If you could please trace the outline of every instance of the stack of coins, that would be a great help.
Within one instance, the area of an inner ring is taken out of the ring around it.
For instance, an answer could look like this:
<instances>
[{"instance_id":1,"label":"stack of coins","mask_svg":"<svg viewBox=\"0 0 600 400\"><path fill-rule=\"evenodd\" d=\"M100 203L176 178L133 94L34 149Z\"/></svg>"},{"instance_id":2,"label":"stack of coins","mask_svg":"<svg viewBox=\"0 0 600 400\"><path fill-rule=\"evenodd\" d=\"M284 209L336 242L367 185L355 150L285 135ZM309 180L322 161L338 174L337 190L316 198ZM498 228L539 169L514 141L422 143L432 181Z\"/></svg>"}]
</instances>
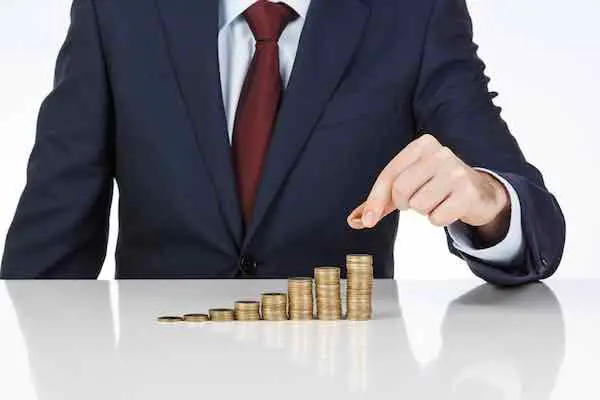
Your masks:
<instances>
[{"instance_id":1,"label":"stack of coins","mask_svg":"<svg viewBox=\"0 0 600 400\"><path fill-rule=\"evenodd\" d=\"M209 316L205 314L187 314L183 316L183 320L186 322L191 323L200 323L209 321Z\"/></svg>"},{"instance_id":2,"label":"stack of coins","mask_svg":"<svg viewBox=\"0 0 600 400\"><path fill-rule=\"evenodd\" d=\"M317 300L317 316L319 320L336 320L341 319L342 313L340 286L340 268L336 267L319 267L315 269L316 298Z\"/></svg>"},{"instance_id":3,"label":"stack of coins","mask_svg":"<svg viewBox=\"0 0 600 400\"><path fill-rule=\"evenodd\" d=\"M234 310L230 309L210 309L209 312L210 320L213 321L233 321L234 319Z\"/></svg>"},{"instance_id":4,"label":"stack of coins","mask_svg":"<svg viewBox=\"0 0 600 400\"><path fill-rule=\"evenodd\" d=\"M257 301L238 301L234 303L235 318L236 320L245 321L255 321L260 320L260 303Z\"/></svg>"},{"instance_id":5,"label":"stack of coins","mask_svg":"<svg viewBox=\"0 0 600 400\"><path fill-rule=\"evenodd\" d=\"M291 320L313 320L313 282L312 278L290 278L288 281L289 315Z\"/></svg>"},{"instance_id":6,"label":"stack of coins","mask_svg":"<svg viewBox=\"0 0 600 400\"><path fill-rule=\"evenodd\" d=\"M288 319L287 310L287 295L284 293L265 293L261 295L261 305L262 319L269 321L280 321Z\"/></svg>"},{"instance_id":7,"label":"stack of coins","mask_svg":"<svg viewBox=\"0 0 600 400\"><path fill-rule=\"evenodd\" d=\"M161 316L157 318L157 321L162 324L175 324L180 323L184 321L184 318L183 318L179 316Z\"/></svg>"},{"instance_id":8,"label":"stack of coins","mask_svg":"<svg viewBox=\"0 0 600 400\"><path fill-rule=\"evenodd\" d=\"M347 320L362 321L372 319L372 300L373 278L373 258L369 255L349 255L346 257L347 269Z\"/></svg>"}]
</instances>

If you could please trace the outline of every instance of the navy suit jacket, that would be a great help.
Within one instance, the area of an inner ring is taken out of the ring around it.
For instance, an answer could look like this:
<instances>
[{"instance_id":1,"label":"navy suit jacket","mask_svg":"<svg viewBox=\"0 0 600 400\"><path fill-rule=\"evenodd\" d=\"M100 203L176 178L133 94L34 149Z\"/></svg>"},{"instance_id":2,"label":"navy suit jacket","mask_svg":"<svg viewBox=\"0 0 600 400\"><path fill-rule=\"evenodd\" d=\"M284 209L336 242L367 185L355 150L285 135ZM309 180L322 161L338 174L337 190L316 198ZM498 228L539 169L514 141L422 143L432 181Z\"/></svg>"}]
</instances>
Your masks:
<instances>
[{"instance_id":1,"label":"navy suit jacket","mask_svg":"<svg viewBox=\"0 0 600 400\"><path fill-rule=\"evenodd\" d=\"M423 132L430 132L470 165L497 171L514 186L521 200L526 256L514 265L502 267L489 265L458 252L449 241L451 251L465 259L475 274L495 284L513 285L549 277L561 260L565 236L564 218L554 197L546 190L541 174L527 162L492 102L482 61L476 55L470 18L464 0L313 0L302 35L294 68L276 123L251 222L244 229L235 183L220 85L217 46L219 0L74 0L71 27L57 62L55 88L41 107L37 137L28 168L28 181L6 241L2 267L2 278L96 278L105 258L110 204L114 180L118 183L120 231L116 256L118 278L213 278L242 277L281 278L293 275L310 275L315 265L342 265L347 252L366 252L375 255L375 277L392 278L394 269L393 251L399 214L388 215L374 230L353 231L345 221L350 211L365 199L379 172L397 153Z\"/></svg>"}]
</instances>

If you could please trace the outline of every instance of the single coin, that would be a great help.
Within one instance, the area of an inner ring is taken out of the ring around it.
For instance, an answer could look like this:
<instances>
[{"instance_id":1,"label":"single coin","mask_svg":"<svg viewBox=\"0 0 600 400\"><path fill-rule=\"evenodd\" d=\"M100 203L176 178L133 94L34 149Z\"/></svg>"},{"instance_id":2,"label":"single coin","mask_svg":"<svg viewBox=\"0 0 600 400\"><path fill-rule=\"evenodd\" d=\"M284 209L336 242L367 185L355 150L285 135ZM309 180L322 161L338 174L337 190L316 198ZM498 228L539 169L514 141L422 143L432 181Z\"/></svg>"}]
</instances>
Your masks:
<instances>
[{"instance_id":1,"label":"single coin","mask_svg":"<svg viewBox=\"0 0 600 400\"><path fill-rule=\"evenodd\" d=\"M340 275L341 269L338 267L318 267L314 269L315 278L317 282L317 284L321 282L326 282L335 281L340 279Z\"/></svg>"},{"instance_id":2,"label":"single coin","mask_svg":"<svg viewBox=\"0 0 600 400\"><path fill-rule=\"evenodd\" d=\"M173 324L183 322L184 320L182 317L178 316L161 316L157 318L157 320L158 322L164 324Z\"/></svg>"},{"instance_id":3,"label":"single coin","mask_svg":"<svg viewBox=\"0 0 600 400\"><path fill-rule=\"evenodd\" d=\"M242 310L247 311L254 310L258 310L260 306L260 302L256 301L236 301L234 305L235 310Z\"/></svg>"},{"instance_id":4,"label":"single coin","mask_svg":"<svg viewBox=\"0 0 600 400\"><path fill-rule=\"evenodd\" d=\"M348 254L346 257L347 262L352 263L367 263L372 264L373 262L373 256L368 254Z\"/></svg>"},{"instance_id":5,"label":"single coin","mask_svg":"<svg viewBox=\"0 0 600 400\"><path fill-rule=\"evenodd\" d=\"M287 294L285 293L263 293L261 296L262 299L273 300L286 300L287 298Z\"/></svg>"},{"instance_id":6,"label":"single coin","mask_svg":"<svg viewBox=\"0 0 600 400\"><path fill-rule=\"evenodd\" d=\"M309 284L313 282L313 279L310 277L292 277L288 279L288 283L295 284Z\"/></svg>"}]
</instances>

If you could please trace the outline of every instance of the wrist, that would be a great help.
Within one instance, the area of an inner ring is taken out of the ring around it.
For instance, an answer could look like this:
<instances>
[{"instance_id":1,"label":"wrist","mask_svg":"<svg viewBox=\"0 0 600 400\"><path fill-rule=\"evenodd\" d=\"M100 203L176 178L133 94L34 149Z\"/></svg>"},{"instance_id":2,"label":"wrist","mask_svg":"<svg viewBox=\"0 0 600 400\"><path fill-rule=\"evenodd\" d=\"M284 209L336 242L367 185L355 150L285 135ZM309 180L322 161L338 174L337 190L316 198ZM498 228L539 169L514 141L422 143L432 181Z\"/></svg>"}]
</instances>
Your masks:
<instances>
[{"instance_id":1,"label":"wrist","mask_svg":"<svg viewBox=\"0 0 600 400\"><path fill-rule=\"evenodd\" d=\"M474 227L474 230L481 247L489 247L494 245L501 241L506 235L510 226L511 208L510 196L505 186L493 176L485 172L478 171L485 183L484 184L489 189L488 194L488 204L490 211L489 221L479 226Z\"/></svg>"}]
</instances>

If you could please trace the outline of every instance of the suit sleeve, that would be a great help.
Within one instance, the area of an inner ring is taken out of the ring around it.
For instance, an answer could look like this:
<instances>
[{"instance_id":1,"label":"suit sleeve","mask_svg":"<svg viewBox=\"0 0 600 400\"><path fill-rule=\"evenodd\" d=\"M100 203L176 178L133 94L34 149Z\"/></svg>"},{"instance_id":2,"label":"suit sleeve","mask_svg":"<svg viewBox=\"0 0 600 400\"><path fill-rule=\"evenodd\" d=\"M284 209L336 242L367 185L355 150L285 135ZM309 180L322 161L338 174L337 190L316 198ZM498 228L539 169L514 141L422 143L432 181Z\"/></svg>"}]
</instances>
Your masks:
<instances>
[{"instance_id":1,"label":"suit sleeve","mask_svg":"<svg viewBox=\"0 0 600 400\"><path fill-rule=\"evenodd\" d=\"M108 232L108 220L113 187L113 147L111 143L112 107L95 10L92 0L74 0L71 11L71 23L66 40L57 59L54 88L42 105L39 115L35 144L29 160L26 185L7 236L2 263L1 278L10 279L42 278L85 279L97 279L105 257Z\"/></svg>"},{"instance_id":2,"label":"suit sleeve","mask_svg":"<svg viewBox=\"0 0 600 400\"><path fill-rule=\"evenodd\" d=\"M419 131L433 134L469 165L493 171L507 180L517 192L520 200L525 254L520 260L508 265L494 265L467 255L454 247L452 240L448 237L449 248L452 253L466 260L474 274L493 284L502 285L518 285L546 278L555 272L561 260L565 239L565 224L562 212L554 196L547 190L540 172L526 161L517 143L500 115L500 109L494 105L492 100L498 94L488 91L489 79L484 75L485 65L477 56L477 47L474 43L471 20L464 0L436 0L429 19L423 50L421 66L413 104L415 116Z\"/></svg>"}]
</instances>

